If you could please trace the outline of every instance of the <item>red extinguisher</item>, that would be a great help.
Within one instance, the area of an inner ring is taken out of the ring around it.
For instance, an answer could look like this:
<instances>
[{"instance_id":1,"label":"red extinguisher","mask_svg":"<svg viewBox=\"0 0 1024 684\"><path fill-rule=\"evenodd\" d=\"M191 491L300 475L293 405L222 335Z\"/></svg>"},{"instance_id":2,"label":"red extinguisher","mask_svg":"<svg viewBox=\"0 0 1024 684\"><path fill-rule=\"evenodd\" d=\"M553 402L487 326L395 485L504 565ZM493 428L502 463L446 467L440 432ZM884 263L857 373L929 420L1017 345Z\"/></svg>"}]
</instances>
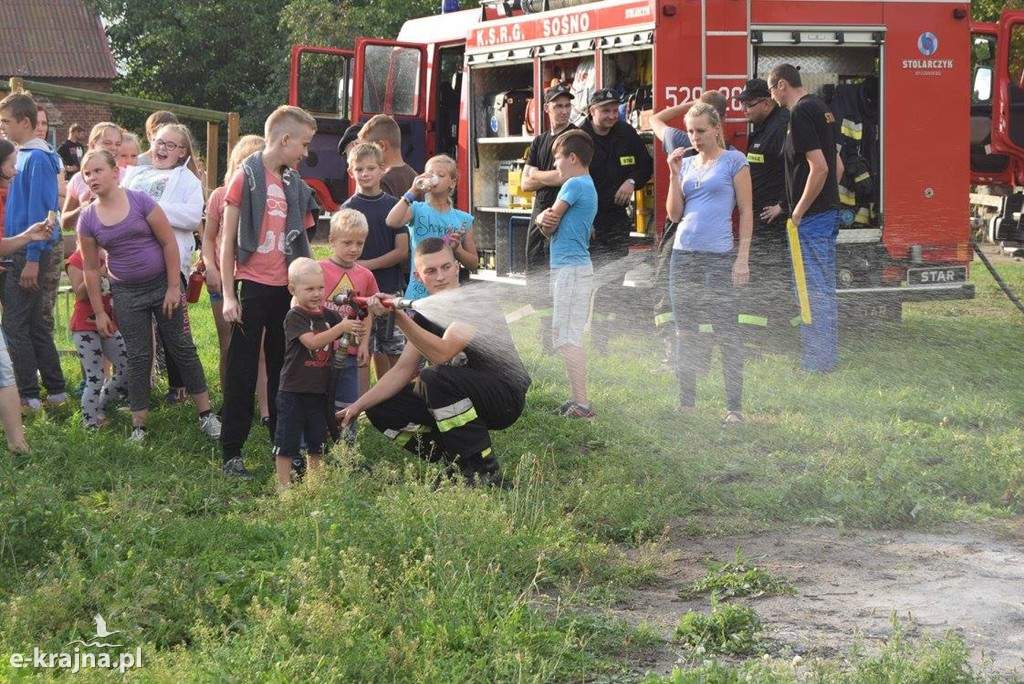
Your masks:
<instances>
[{"instance_id":1,"label":"red extinguisher","mask_svg":"<svg viewBox=\"0 0 1024 684\"><path fill-rule=\"evenodd\" d=\"M199 301L203 285L205 282L205 266L202 260L199 260L192 270L188 279L186 297L187 303L195 303Z\"/></svg>"}]
</instances>

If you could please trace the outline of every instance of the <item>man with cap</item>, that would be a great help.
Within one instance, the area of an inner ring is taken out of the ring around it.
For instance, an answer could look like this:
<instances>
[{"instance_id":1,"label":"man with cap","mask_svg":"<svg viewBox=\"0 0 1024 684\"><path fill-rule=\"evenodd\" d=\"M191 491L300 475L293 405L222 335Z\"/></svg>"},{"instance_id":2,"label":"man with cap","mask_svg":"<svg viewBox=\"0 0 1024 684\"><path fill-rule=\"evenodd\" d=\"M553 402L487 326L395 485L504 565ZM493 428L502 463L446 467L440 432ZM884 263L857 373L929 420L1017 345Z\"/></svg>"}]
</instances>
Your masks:
<instances>
[{"instance_id":1,"label":"man with cap","mask_svg":"<svg viewBox=\"0 0 1024 684\"><path fill-rule=\"evenodd\" d=\"M744 326L749 330L770 325L778 331L784 331L789 325L789 319L795 314L791 291L792 273L786 235L787 205L785 191L785 164L782 153L790 118L789 111L778 106L773 100L766 81L760 78L747 80L744 90L736 97L752 127L748 138L747 157L751 173L754 215L754 231L750 250L751 280L746 292L746 305L741 307L752 326Z\"/></svg>"},{"instance_id":2,"label":"man with cap","mask_svg":"<svg viewBox=\"0 0 1024 684\"><path fill-rule=\"evenodd\" d=\"M634 227L633 219L627 214L627 208L636 190L644 187L653 174L653 159L636 130L618 118L619 96L615 90L603 87L592 94L588 104L589 116L579 128L590 135L594 143L594 155L590 165L590 171L598 196L598 208L594 223L594 233L591 243L591 252L598 284L602 279L602 271L619 282L599 286L595 308L596 313L605 317L604 321L596 321L592 324L593 338L598 352L605 349L616 310L625 308L625 294L622 290L621 279L624 273L616 273L611 263L627 256L629 251L630 234Z\"/></svg>"},{"instance_id":3,"label":"man with cap","mask_svg":"<svg viewBox=\"0 0 1024 684\"><path fill-rule=\"evenodd\" d=\"M540 317L538 332L544 350L551 350L550 293L548 279L549 270L548 240L542 233L535 217L555 203L562 180L555 167L552 146L560 134L577 128L571 121L573 95L569 87L561 83L555 83L544 92L544 111L548 118L548 129L531 142L526 164L523 169L522 186L525 191L535 191L533 210L527 238L526 254L527 270L527 286L529 301L534 307L545 314Z\"/></svg>"},{"instance_id":4,"label":"man with cap","mask_svg":"<svg viewBox=\"0 0 1024 684\"><path fill-rule=\"evenodd\" d=\"M801 326L801 367L808 372L830 372L838 363L838 309L835 266L839 200L837 180L842 174L836 146L835 117L823 100L808 93L796 67L790 64L778 64L770 70L767 85L772 98L780 105L790 110L790 122L783 150L787 177L787 192L791 218L797 228L803 259L811 320Z\"/></svg>"},{"instance_id":5,"label":"man with cap","mask_svg":"<svg viewBox=\"0 0 1024 684\"><path fill-rule=\"evenodd\" d=\"M338 144L338 154L343 157L347 157L350 147L359 140L359 134L363 127L363 123L354 123L345 130Z\"/></svg>"}]
</instances>

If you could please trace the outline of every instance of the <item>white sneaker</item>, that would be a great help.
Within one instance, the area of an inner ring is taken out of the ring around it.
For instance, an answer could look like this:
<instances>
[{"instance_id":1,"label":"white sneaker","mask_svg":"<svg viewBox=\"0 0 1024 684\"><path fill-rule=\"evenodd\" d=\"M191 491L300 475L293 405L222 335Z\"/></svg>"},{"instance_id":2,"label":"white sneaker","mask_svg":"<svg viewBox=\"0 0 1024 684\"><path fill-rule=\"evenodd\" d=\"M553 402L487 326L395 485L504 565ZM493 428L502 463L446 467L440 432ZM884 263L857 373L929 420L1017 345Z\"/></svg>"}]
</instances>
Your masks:
<instances>
[{"instance_id":1,"label":"white sneaker","mask_svg":"<svg viewBox=\"0 0 1024 684\"><path fill-rule=\"evenodd\" d=\"M214 439L219 439L221 432L221 423L216 414L211 412L207 415L199 419L199 427L202 432Z\"/></svg>"},{"instance_id":2,"label":"white sneaker","mask_svg":"<svg viewBox=\"0 0 1024 684\"><path fill-rule=\"evenodd\" d=\"M144 428L135 427L127 441L130 444L140 444L144 442L146 437L146 432Z\"/></svg>"}]
</instances>

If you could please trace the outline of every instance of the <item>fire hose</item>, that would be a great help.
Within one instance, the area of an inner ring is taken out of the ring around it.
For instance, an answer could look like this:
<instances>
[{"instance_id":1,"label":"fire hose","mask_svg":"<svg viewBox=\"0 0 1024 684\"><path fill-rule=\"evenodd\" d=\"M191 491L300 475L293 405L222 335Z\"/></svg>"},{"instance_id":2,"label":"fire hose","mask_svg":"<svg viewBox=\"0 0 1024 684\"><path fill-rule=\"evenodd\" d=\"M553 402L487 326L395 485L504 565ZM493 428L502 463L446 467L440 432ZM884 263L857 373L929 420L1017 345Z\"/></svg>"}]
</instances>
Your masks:
<instances>
[{"instance_id":1,"label":"fire hose","mask_svg":"<svg viewBox=\"0 0 1024 684\"><path fill-rule=\"evenodd\" d=\"M978 256L1002 291L1021 313L1024 314L1024 303L1010 290L1008 286L995 269L987 257L976 243L971 242L975 254Z\"/></svg>"}]
</instances>

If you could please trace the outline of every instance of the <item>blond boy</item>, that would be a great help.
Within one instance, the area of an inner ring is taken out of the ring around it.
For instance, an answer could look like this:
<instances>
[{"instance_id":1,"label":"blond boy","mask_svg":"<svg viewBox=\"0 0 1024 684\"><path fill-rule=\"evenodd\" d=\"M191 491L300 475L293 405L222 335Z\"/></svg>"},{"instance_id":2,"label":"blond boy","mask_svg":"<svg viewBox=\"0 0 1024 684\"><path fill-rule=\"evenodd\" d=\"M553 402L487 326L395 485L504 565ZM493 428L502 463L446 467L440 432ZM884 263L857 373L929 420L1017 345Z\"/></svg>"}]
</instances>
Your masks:
<instances>
[{"instance_id":1,"label":"blond boy","mask_svg":"<svg viewBox=\"0 0 1024 684\"><path fill-rule=\"evenodd\" d=\"M373 317L362 307L351 301L339 304L333 301L335 296L348 294L360 297L369 297L380 291L372 272L359 263L369 232L367 221L363 214L356 210L343 208L334 214L331 220L329 239L333 254L319 262L326 284L326 307L346 318L364 318L367 334L358 336L348 347L345 363L340 370L334 396L335 406L340 409L356 401L367 388L360 380L361 371L368 368L370 352L370 331L373 325ZM354 432L349 432L345 437L351 444L354 440Z\"/></svg>"},{"instance_id":2,"label":"blond boy","mask_svg":"<svg viewBox=\"0 0 1024 684\"><path fill-rule=\"evenodd\" d=\"M223 450L223 473L245 479L252 479L242 460L242 450L252 422L261 339L265 353L270 434L274 436L276 417L276 398L284 356L284 319L290 308L291 296L288 289L288 266L295 258L311 256L305 230L314 224L319 211L314 193L294 169L306 156L317 126L314 118L299 107L281 106L268 117L265 126L266 148L245 159L227 186L222 229L223 233L220 259L224 321L234 324L228 349L221 443Z\"/></svg>"},{"instance_id":3,"label":"blond boy","mask_svg":"<svg viewBox=\"0 0 1024 684\"><path fill-rule=\"evenodd\" d=\"M360 264L371 270L380 291L393 294L404 292L406 283L402 268L409 256L409 237L406 230L393 230L386 225L387 215L399 200L381 189L381 180L385 173L383 152L376 144L358 143L348 154L348 172L357 186L357 191L342 206L357 210L366 217L369 231ZM400 330L387 318L382 317L375 321L371 335L371 351L376 378L380 379L396 363L404 348L405 339ZM361 380L362 392L367 391L368 378Z\"/></svg>"},{"instance_id":4,"label":"blond boy","mask_svg":"<svg viewBox=\"0 0 1024 684\"><path fill-rule=\"evenodd\" d=\"M330 406L328 402L334 341L346 333L362 334L365 328L364 322L354 319L344 319L337 313L325 307L325 282L321 266L310 258L301 257L294 260L288 267L288 290L297 304L288 311L283 324L285 343L284 363L280 376L280 390L277 395L278 424L274 440L275 467L279 487L289 486L293 461L299 454L301 439L305 438L309 471L316 471L321 465L326 439Z\"/></svg>"}]
</instances>

